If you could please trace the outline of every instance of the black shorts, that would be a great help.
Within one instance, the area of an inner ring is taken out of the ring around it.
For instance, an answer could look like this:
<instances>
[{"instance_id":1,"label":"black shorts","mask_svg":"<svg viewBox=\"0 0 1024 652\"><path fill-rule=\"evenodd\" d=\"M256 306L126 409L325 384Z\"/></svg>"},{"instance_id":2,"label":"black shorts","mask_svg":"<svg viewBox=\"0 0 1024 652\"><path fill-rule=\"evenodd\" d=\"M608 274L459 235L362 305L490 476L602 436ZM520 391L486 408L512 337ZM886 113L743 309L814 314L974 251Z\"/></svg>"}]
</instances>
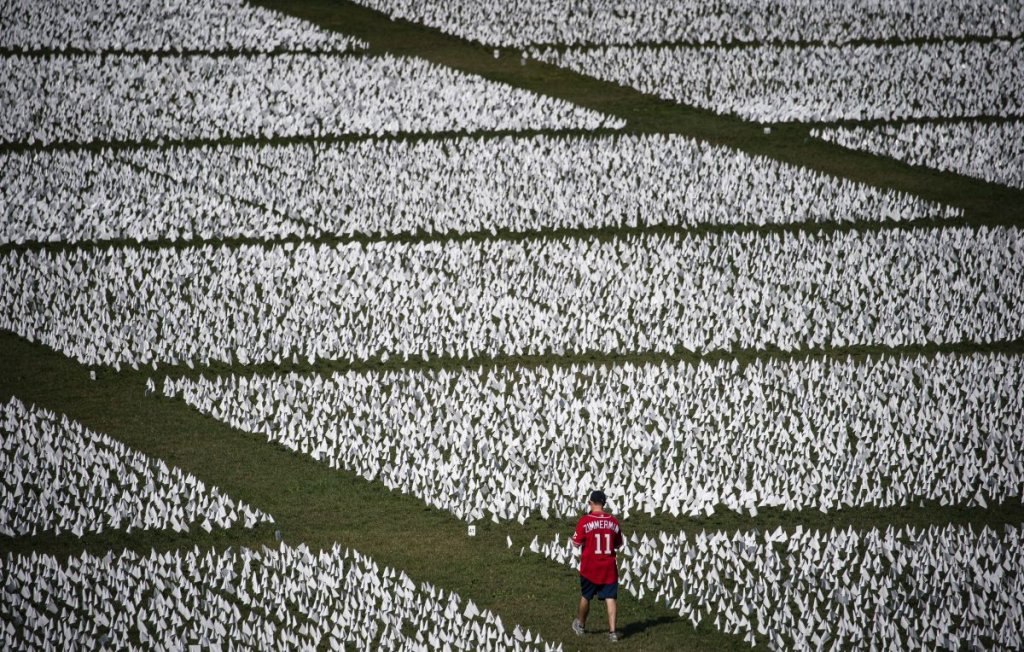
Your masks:
<instances>
[{"instance_id":1,"label":"black shorts","mask_svg":"<svg viewBox=\"0 0 1024 652\"><path fill-rule=\"evenodd\" d=\"M581 575L580 578L581 594L585 599L590 600L596 596L599 600L612 599L617 599L617 593L618 583L598 584L592 582Z\"/></svg>"}]
</instances>

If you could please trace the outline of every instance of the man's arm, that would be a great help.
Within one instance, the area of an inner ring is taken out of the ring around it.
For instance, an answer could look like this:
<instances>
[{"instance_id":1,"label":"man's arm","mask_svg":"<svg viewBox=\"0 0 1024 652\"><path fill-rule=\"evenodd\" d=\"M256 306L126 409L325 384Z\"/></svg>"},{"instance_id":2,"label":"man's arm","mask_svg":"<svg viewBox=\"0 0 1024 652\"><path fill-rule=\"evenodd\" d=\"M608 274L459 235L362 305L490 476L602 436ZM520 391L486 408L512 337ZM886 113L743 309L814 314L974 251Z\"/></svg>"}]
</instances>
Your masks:
<instances>
[{"instance_id":1,"label":"man's arm","mask_svg":"<svg viewBox=\"0 0 1024 652\"><path fill-rule=\"evenodd\" d=\"M578 547L582 546L584 542L583 519L581 518L578 522L576 529L574 534L570 540L574 547Z\"/></svg>"}]
</instances>

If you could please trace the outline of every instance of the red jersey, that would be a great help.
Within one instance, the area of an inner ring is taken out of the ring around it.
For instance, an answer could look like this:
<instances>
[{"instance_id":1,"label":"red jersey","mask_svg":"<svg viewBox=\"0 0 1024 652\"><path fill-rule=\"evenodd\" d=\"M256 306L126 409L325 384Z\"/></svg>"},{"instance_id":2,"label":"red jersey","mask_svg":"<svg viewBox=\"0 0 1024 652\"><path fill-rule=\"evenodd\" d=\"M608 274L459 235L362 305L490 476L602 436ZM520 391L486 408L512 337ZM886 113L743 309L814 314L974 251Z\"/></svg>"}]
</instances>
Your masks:
<instances>
[{"instance_id":1,"label":"red jersey","mask_svg":"<svg viewBox=\"0 0 1024 652\"><path fill-rule=\"evenodd\" d=\"M582 546L580 573L586 579L596 584L608 584L617 582L617 569L615 559L615 552L623 543L620 525L614 516L604 513L591 513L582 517L578 523L572 541L575 546Z\"/></svg>"}]
</instances>

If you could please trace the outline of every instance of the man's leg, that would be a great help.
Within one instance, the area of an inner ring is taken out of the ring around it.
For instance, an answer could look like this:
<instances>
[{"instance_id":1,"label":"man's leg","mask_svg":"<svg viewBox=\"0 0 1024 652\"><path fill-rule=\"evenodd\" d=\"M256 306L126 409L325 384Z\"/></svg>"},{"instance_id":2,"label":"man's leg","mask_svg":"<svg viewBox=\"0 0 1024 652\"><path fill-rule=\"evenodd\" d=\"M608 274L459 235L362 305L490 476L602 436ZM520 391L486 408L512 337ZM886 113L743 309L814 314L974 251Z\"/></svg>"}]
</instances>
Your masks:
<instances>
[{"instance_id":1,"label":"man's leg","mask_svg":"<svg viewBox=\"0 0 1024 652\"><path fill-rule=\"evenodd\" d=\"M579 605L578 610L578 614L577 619L581 625L585 625L586 620L589 612L589 600L585 597L581 596Z\"/></svg>"},{"instance_id":2,"label":"man's leg","mask_svg":"<svg viewBox=\"0 0 1024 652\"><path fill-rule=\"evenodd\" d=\"M615 633L616 629L617 603L615 598L610 598L605 600L607 607L609 626L609 631Z\"/></svg>"}]
</instances>

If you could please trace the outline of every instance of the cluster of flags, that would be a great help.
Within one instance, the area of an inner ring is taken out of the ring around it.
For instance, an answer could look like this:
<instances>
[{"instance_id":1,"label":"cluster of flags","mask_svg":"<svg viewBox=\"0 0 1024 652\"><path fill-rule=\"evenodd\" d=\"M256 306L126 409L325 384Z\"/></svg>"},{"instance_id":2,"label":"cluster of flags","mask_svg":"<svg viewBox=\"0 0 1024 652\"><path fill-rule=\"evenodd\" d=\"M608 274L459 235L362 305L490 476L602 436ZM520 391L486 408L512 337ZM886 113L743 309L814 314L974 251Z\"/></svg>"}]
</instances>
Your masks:
<instances>
[{"instance_id":1,"label":"cluster of flags","mask_svg":"<svg viewBox=\"0 0 1024 652\"><path fill-rule=\"evenodd\" d=\"M129 52L283 52L308 52L343 53L364 50L368 45L359 39L336 32L323 30L308 22L238 0L206 0L199 2L184 0L160 0L159 4L121 0L90 0L86 2L55 0L42 4L26 0L10 0L4 4L4 29L0 34L0 48L13 52L74 50L92 53Z\"/></svg>"},{"instance_id":2,"label":"cluster of flags","mask_svg":"<svg viewBox=\"0 0 1024 652\"><path fill-rule=\"evenodd\" d=\"M411 57L283 54L246 56L170 56L153 58L136 55L98 57L90 55L20 56L0 57L0 142L33 144L199 140L231 138L323 137L347 134L381 135L398 133L504 131L535 129L589 129L624 126L624 121L553 98ZM58 95L38 83L41 78L62 89Z\"/></svg>"},{"instance_id":3,"label":"cluster of flags","mask_svg":"<svg viewBox=\"0 0 1024 652\"><path fill-rule=\"evenodd\" d=\"M562 649L519 625L505 625L498 615L452 592L410 579L404 572L378 565L371 557L335 544L330 550L313 551L304 546L290 547L282 543L277 549L183 550L144 554L128 551L100 556L85 552L63 560L43 554L0 556L0 642L4 649L41 648L69 649L88 641L104 648L234 649L238 646L257 649L316 649L503 650L549 652Z\"/></svg>"},{"instance_id":4,"label":"cluster of flags","mask_svg":"<svg viewBox=\"0 0 1024 652\"><path fill-rule=\"evenodd\" d=\"M1024 188L1024 121L995 122L966 120L948 123L909 123L871 127L856 127L814 128L813 136L847 147L897 159L912 165L920 165L973 177L1018 188Z\"/></svg>"},{"instance_id":5,"label":"cluster of flags","mask_svg":"<svg viewBox=\"0 0 1024 652\"><path fill-rule=\"evenodd\" d=\"M878 41L949 37L1020 37L1024 23L1024 5L1018 1L970 0L958 2L906 2L899 0L838 0L826 4L785 0L714 0L696 3L689 0L664 0L654 3L641 0L568 3L557 0L509 0L498 5L486 0L358 0L397 19L412 20L485 45L516 47L543 44L570 46L660 44L696 45L783 42L838 44L869 40Z\"/></svg>"},{"instance_id":6,"label":"cluster of flags","mask_svg":"<svg viewBox=\"0 0 1024 652\"><path fill-rule=\"evenodd\" d=\"M887 120L944 117L1016 117L1024 110L1024 47L1018 39L971 42L953 40L921 44L853 44L840 46L762 45L751 47L652 47L548 48L531 50L531 55L546 62L564 66L582 74L616 82L662 98L758 122L833 122L843 120Z\"/></svg>"},{"instance_id":7,"label":"cluster of flags","mask_svg":"<svg viewBox=\"0 0 1024 652\"><path fill-rule=\"evenodd\" d=\"M962 211L903 193L875 188L677 135L644 134L609 137L550 137L452 138L412 141L390 140L274 145L219 145L196 147L14 151L0 154L0 202L5 218L0 225L0 243L217 240L227 238L277 239L291 237L412 234L439 237L472 233L525 233L556 229L591 229L648 226L752 225L906 221L958 217Z\"/></svg>"},{"instance_id":8,"label":"cluster of flags","mask_svg":"<svg viewBox=\"0 0 1024 652\"><path fill-rule=\"evenodd\" d=\"M4 505L0 512L0 534L13 537L47 533L81 536L106 530L167 529L182 532L239 526L250 528L260 523L274 521L270 516L240 501L236 501L191 475L158 459L150 458L101 433L97 433L62 415L12 399L0 405L0 492Z\"/></svg>"},{"instance_id":9,"label":"cluster of flags","mask_svg":"<svg viewBox=\"0 0 1024 652\"><path fill-rule=\"evenodd\" d=\"M925 528L912 526L823 531L798 526L764 531L678 533L632 534L618 556L620 584L639 598L653 598L692 623L711 622L718 629L774 650L809 649L1018 649L1024 642L1024 609L1019 598L1024 590L1024 547L1019 526L1005 526L1002 531L952 524ZM559 537L530 548L564 565L578 564L567 542Z\"/></svg>"},{"instance_id":10,"label":"cluster of flags","mask_svg":"<svg viewBox=\"0 0 1024 652\"><path fill-rule=\"evenodd\" d=\"M40 243L80 243L131 240L136 242L206 240L230 238L272 238L301 237L320 234L316 229L278 215L269 208L208 188L202 178L175 180L135 163L125 150L70 149L66 150L34 150L0 153L0 244Z\"/></svg>"},{"instance_id":11,"label":"cluster of flags","mask_svg":"<svg viewBox=\"0 0 1024 652\"><path fill-rule=\"evenodd\" d=\"M210 361L245 364L299 360L469 359L527 355L650 353L824 349L862 345L898 346L1014 340L1024 328L1024 251L1019 230L1005 227L778 233L726 233L630 236L608 240L568 239L321 244L225 245L146 249L123 247L14 251L0 257L0 326L87 364L181 364Z\"/></svg>"},{"instance_id":12,"label":"cluster of flags","mask_svg":"<svg viewBox=\"0 0 1024 652\"><path fill-rule=\"evenodd\" d=\"M832 359L755 360L742 368L736 361L457 369L352 371L323 375L298 373L165 379L161 390L224 422L408 494L469 521L567 518L579 513L579 498L597 485L615 496L616 513L702 517L722 507L755 517L764 508L832 511L849 507L900 507L926 499L944 505L981 505L1015 499L1024 485L1024 367L1019 356L990 354L880 355L866 360Z\"/></svg>"},{"instance_id":13,"label":"cluster of flags","mask_svg":"<svg viewBox=\"0 0 1024 652\"><path fill-rule=\"evenodd\" d=\"M405 233L430 235L540 231L550 229L595 229L645 225L651 226L750 225L939 219L958 215L960 211L896 191L880 189L677 135L627 134L616 136L452 138L411 141L388 140L267 146L225 145L195 148L137 149L118 153L124 159L180 183L201 182L215 192L248 201L330 234L388 235Z\"/></svg>"}]
</instances>

